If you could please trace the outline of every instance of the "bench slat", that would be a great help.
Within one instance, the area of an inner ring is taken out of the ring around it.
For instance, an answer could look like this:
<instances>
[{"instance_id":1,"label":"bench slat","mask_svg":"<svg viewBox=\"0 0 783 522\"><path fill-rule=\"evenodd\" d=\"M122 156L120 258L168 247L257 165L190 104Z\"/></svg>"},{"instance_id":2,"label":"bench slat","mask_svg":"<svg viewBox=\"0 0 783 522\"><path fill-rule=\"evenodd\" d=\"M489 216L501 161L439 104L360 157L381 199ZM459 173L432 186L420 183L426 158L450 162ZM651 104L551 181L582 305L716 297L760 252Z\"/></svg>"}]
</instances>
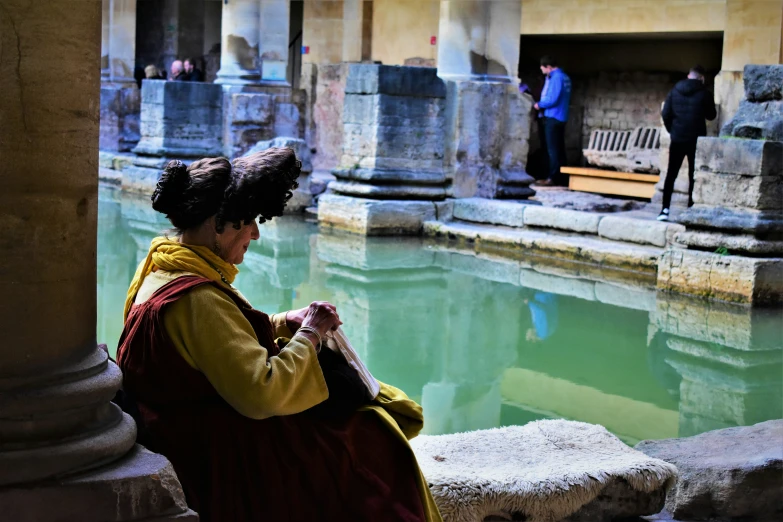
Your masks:
<instances>
[{"instance_id":1,"label":"bench slat","mask_svg":"<svg viewBox=\"0 0 783 522\"><path fill-rule=\"evenodd\" d=\"M652 183L656 183L660 180L660 175L612 171L592 168L572 167L561 167L560 171L564 174L601 178L606 178L622 180L629 180Z\"/></svg>"}]
</instances>

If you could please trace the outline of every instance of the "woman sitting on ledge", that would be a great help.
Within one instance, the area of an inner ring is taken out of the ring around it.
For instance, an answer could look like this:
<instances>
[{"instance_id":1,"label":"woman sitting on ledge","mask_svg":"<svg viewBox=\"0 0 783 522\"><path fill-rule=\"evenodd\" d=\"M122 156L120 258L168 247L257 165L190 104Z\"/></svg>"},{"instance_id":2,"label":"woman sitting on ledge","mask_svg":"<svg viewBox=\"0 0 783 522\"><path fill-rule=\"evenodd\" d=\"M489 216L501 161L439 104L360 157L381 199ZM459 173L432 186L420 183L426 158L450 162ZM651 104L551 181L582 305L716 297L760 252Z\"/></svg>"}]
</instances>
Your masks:
<instances>
[{"instance_id":1,"label":"woman sitting on ledge","mask_svg":"<svg viewBox=\"0 0 783 522\"><path fill-rule=\"evenodd\" d=\"M186 167L176 160L168 164L152 197L152 208L165 214L177 231L176 238L156 237L130 286L125 307L125 325L118 350L118 363L124 374L124 388L139 425L139 442L169 458L181 482L189 505L200 514L202 522L313 521L440 521L438 512L408 442L422 427L421 408L398 390L382 383L379 396L368 399L362 384L343 359L327 348L320 350L320 341L341 324L334 306L319 301L306 308L270 316L254 309L232 285L250 242L259 238L259 223L280 215L297 184L300 165L291 149L274 148L229 162L226 158L206 158Z\"/></svg>"}]
</instances>

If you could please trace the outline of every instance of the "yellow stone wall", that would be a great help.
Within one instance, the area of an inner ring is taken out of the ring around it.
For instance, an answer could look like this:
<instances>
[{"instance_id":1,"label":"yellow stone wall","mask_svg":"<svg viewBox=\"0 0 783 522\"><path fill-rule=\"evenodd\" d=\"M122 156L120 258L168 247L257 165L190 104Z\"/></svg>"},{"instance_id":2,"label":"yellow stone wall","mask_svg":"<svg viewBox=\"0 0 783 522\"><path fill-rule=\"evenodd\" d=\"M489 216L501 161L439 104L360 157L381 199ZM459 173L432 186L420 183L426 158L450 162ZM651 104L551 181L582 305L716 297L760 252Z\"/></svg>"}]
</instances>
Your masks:
<instances>
[{"instance_id":1,"label":"yellow stone wall","mask_svg":"<svg viewBox=\"0 0 783 522\"><path fill-rule=\"evenodd\" d=\"M343 47L343 0L306 0L304 4L303 23L303 46L309 46L309 53L302 56L303 63L338 63L342 61Z\"/></svg>"},{"instance_id":2,"label":"yellow stone wall","mask_svg":"<svg viewBox=\"0 0 783 522\"><path fill-rule=\"evenodd\" d=\"M783 63L783 0L727 0L727 6L726 25L724 33L723 63L722 70L727 71L742 71L745 64L770 64Z\"/></svg>"},{"instance_id":3,"label":"yellow stone wall","mask_svg":"<svg viewBox=\"0 0 783 522\"><path fill-rule=\"evenodd\" d=\"M391 65L402 65L406 58L412 58L437 59L437 45L430 45L430 37L438 35L440 1L430 0L374 0L373 5L372 56L374 60Z\"/></svg>"},{"instance_id":4,"label":"yellow stone wall","mask_svg":"<svg viewBox=\"0 0 783 522\"><path fill-rule=\"evenodd\" d=\"M602 34L668 32L695 32L722 31L725 23L726 0L526 0L522 0L522 20L521 33L529 35L538 34Z\"/></svg>"}]
</instances>

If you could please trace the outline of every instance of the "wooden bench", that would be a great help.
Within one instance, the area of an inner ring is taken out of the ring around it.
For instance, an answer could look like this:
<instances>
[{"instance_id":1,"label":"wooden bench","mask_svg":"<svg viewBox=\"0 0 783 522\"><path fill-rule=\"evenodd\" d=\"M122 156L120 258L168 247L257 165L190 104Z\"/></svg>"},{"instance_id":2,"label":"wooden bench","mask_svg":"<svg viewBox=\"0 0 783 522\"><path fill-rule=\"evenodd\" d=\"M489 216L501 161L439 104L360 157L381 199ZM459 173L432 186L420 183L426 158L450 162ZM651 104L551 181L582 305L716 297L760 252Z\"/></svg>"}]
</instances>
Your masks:
<instances>
[{"instance_id":1,"label":"wooden bench","mask_svg":"<svg viewBox=\"0 0 783 522\"><path fill-rule=\"evenodd\" d=\"M655 193L655 185L660 179L660 175L612 171L594 168L568 167L561 167L561 173L569 175L569 189L576 191L637 197L651 199Z\"/></svg>"}]
</instances>

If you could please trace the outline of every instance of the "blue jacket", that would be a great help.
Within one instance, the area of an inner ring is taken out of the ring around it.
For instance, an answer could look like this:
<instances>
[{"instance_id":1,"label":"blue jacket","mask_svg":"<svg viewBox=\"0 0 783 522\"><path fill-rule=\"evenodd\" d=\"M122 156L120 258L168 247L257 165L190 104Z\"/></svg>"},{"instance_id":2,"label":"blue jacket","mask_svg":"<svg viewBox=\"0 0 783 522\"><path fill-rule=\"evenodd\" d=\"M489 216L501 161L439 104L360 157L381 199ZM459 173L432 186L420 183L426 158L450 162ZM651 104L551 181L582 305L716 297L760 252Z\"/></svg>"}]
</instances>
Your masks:
<instances>
[{"instance_id":1,"label":"blue jacket","mask_svg":"<svg viewBox=\"0 0 783 522\"><path fill-rule=\"evenodd\" d=\"M546 81L539 104L539 107L544 110L544 117L553 118L565 123L568 120L571 95L571 79L559 68L551 72Z\"/></svg>"}]
</instances>

